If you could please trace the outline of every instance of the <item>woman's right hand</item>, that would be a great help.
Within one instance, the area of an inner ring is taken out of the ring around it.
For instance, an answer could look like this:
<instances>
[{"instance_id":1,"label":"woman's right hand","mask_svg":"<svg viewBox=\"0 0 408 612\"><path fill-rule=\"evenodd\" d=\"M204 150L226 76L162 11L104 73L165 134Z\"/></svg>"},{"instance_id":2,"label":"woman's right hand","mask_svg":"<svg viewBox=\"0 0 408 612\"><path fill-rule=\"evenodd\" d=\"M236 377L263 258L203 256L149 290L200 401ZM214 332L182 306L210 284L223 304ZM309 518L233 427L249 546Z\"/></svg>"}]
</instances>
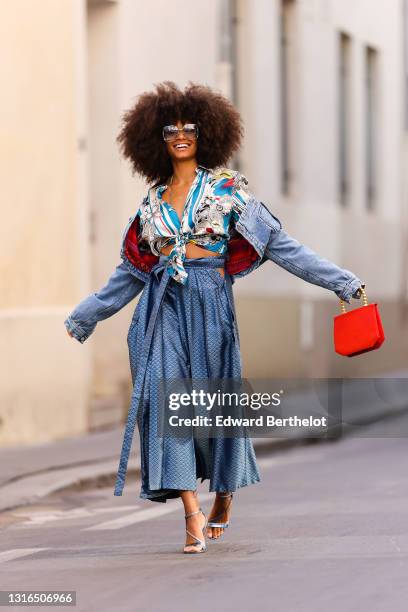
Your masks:
<instances>
[{"instance_id":1,"label":"woman's right hand","mask_svg":"<svg viewBox=\"0 0 408 612\"><path fill-rule=\"evenodd\" d=\"M67 332L70 337L73 337L72 333L67 329Z\"/></svg>"}]
</instances>

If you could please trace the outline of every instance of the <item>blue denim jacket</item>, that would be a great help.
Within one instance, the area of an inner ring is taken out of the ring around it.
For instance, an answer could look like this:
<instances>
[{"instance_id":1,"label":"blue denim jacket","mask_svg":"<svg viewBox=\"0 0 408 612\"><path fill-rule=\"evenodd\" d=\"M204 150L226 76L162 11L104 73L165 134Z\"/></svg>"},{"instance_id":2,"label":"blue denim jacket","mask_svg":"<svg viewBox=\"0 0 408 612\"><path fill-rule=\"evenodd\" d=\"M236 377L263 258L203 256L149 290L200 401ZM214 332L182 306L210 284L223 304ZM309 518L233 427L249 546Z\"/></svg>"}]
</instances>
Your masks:
<instances>
[{"instance_id":1,"label":"blue denim jacket","mask_svg":"<svg viewBox=\"0 0 408 612\"><path fill-rule=\"evenodd\" d=\"M349 270L341 268L332 262L320 256L308 247L300 243L283 229L280 220L270 212L266 205L254 197L251 197L236 223L236 229L256 250L258 257L248 268L232 276L232 281L249 273L267 261L270 260L303 280L334 292L339 298L349 303L352 297L359 298L361 294L359 288L365 284ZM127 232L136 215L130 218L122 237L121 254L122 261L116 268L104 287L97 292L91 294L79 303L64 322L65 326L79 342L83 343L93 332L98 322L112 316L126 305L140 293L149 277L149 273L136 268L125 255L124 243Z\"/></svg>"}]
</instances>

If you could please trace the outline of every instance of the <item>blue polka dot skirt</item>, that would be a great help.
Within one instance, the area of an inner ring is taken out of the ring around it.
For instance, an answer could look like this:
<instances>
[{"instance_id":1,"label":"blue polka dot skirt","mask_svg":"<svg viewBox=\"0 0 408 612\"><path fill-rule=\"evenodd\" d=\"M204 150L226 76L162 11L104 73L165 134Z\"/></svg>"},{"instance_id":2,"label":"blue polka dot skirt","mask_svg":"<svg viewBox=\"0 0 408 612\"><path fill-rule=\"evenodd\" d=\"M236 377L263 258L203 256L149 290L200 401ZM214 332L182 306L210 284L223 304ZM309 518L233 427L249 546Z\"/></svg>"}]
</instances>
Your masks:
<instances>
[{"instance_id":1,"label":"blue polka dot skirt","mask_svg":"<svg viewBox=\"0 0 408 612\"><path fill-rule=\"evenodd\" d=\"M129 454L136 423L139 432L141 460L141 486L140 497L160 502L180 495L180 490L197 490L197 479L209 480L209 491L228 492L261 481L251 438L247 435L236 437L222 437L194 436L188 437L164 436L159 433L159 411L163 409L160 393L160 382L164 379L241 379L241 358L230 274L225 271L223 277L217 269L224 266L225 256L212 256L186 260L187 281L183 285L170 276L166 267L169 259L161 255L158 263L153 267L134 312L127 337L133 385L133 392L124 437L114 495L122 495Z\"/></svg>"}]
</instances>

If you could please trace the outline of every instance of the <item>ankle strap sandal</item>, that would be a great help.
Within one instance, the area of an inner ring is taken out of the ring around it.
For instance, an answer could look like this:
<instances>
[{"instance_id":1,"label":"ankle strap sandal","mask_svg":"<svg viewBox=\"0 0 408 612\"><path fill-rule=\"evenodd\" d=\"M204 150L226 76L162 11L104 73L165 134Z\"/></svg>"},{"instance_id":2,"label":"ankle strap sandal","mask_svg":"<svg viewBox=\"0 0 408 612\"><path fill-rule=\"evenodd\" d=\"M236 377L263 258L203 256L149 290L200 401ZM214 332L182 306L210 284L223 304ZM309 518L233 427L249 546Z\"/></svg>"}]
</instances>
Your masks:
<instances>
[{"instance_id":1,"label":"ankle strap sandal","mask_svg":"<svg viewBox=\"0 0 408 612\"><path fill-rule=\"evenodd\" d=\"M205 523L202 529L203 539L199 538L186 529L186 533L196 540L196 543L186 544L184 547L183 552L186 554L192 554L205 552L207 550L206 541L206 532L208 521L207 517L200 507L199 510L185 514L185 518L186 520L191 517L200 513L202 513L205 518Z\"/></svg>"},{"instance_id":2,"label":"ankle strap sandal","mask_svg":"<svg viewBox=\"0 0 408 612\"><path fill-rule=\"evenodd\" d=\"M218 495L218 497L223 498L230 498L230 500L226 508L212 520L207 522L207 526L210 527L217 527L225 529L229 526L229 520L226 522L217 522L218 518L224 515L224 513L228 511L231 505L233 497L233 493L230 493L226 494Z\"/></svg>"}]
</instances>

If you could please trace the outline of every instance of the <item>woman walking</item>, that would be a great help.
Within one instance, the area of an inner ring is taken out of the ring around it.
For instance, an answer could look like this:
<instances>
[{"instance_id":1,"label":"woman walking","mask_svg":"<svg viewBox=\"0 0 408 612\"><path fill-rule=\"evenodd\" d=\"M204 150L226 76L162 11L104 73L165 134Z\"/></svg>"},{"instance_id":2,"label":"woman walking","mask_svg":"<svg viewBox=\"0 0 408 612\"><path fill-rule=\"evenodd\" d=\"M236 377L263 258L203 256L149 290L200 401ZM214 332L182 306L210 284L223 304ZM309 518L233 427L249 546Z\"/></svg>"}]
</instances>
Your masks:
<instances>
[{"instance_id":1,"label":"woman walking","mask_svg":"<svg viewBox=\"0 0 408 612\"><path fill-rule=\"evenodd\" d=\"M134 107L125 113L118 139L123 155L131 162L133 172L142 175L150 185L137 212L130 218L123 234L120 256L122 260L104 287L83 300L64 321L68 333L82 343L94 330L97 322L113 315L141 293L127 335L133 388L114 494L121 496L136 422L139 430L141 459L141 498L165 503L168 498L181 497L184 506L186 525L185 553L197 553L206 551L206 536L217 540L229 524L233 494L237 489L260 481L253 445L247 433L237 437L161 436L158 423L164 411L159 392L160 381L170 379L240 379L242 363L232 284L270 259L304 280L330 290L345 301L360 297L363 284L356 275L321 257L285 232L279 219L250 192L245 175L224 166L241 144L243 130L240 114L225 97L206 86L191 83L182 91L171 81L156 85L155 91L142 93ZM196 489L198 478L209 480L209 489L216 494L208 519L200 507Z\"/></svg>"}]
</instances>

